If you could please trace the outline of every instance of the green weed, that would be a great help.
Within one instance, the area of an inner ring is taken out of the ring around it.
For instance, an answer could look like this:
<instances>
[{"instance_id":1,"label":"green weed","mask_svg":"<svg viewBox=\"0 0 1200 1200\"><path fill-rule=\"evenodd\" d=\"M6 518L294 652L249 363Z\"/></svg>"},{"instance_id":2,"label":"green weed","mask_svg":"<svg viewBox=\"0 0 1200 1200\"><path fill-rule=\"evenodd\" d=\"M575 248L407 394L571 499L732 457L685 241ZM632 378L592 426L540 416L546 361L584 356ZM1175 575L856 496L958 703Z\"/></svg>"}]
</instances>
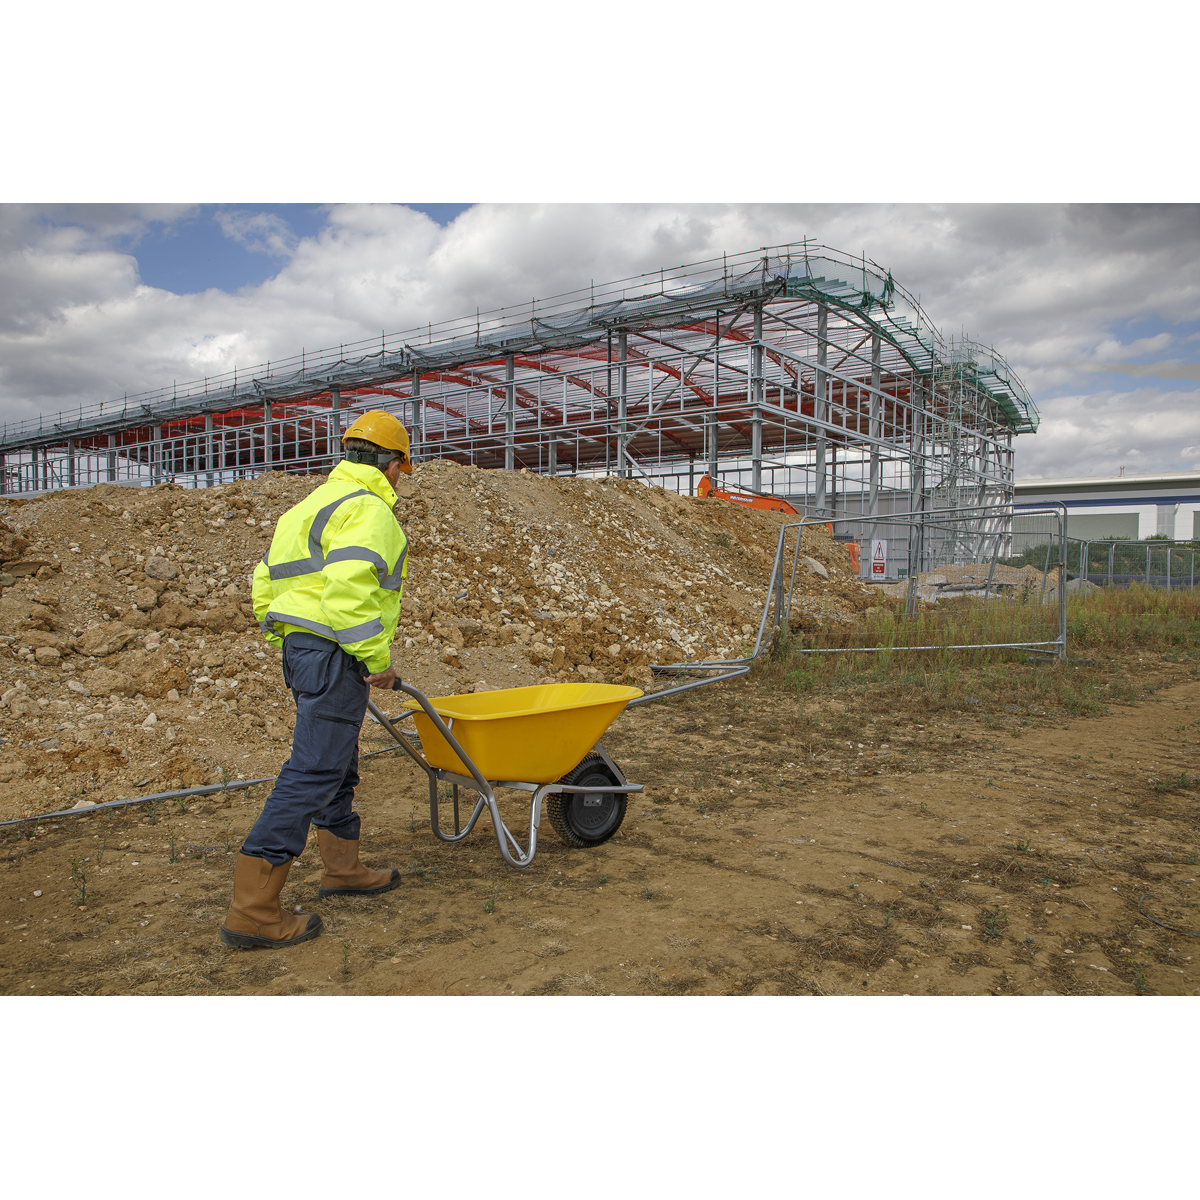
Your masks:
<instances>
[{"instance_id":1,"label":"green weed","mask_svg":"<svg viewBox=\"0 0 1200 1200\"><path fill-rule=\"evenodd\" d=\"M997 906L990 910L985 910L982 924L985 937L991 940L998 940L1002 937L1003 929L1008 923L1008 914Z\"/></svg>"},{"instance_id":2,"label":"green weed","mask_svg":"<svg viewBox=\"0 0 1200 1200\"><path fill-rule=\"evenodd\" d=\"M78 858L71 858L69 862L70 866L70 879L74 887L76 895L76 903L81 907L87 904L87 885L88 881L85 862Z\"/></svg>"}]
</instances>

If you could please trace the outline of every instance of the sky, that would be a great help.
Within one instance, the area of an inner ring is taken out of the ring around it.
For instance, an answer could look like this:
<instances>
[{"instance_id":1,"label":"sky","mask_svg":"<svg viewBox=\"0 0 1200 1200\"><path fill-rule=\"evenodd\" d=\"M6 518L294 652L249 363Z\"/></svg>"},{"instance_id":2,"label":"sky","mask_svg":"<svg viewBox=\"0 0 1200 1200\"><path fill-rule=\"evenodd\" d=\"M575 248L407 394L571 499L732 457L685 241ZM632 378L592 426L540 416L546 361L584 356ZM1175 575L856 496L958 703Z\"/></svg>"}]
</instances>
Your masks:
<instances>
[{"instance_id":1,"label":"sky","mask_svg":"<svg viewBox=\"0 0 1200 1200\"><path fill-rule=\"evenodd\" d=\"M1134 204L790 204L448 203L336 204L0 204L0 420L19 419L151 389L444 319L654 269L808 237L887 266L944 332L994 345L1023 379L1043 415L1040 431L1016 439L1018 478L1128 474L1200 469L1200 206Z\"/></svg>"}]
</instances>

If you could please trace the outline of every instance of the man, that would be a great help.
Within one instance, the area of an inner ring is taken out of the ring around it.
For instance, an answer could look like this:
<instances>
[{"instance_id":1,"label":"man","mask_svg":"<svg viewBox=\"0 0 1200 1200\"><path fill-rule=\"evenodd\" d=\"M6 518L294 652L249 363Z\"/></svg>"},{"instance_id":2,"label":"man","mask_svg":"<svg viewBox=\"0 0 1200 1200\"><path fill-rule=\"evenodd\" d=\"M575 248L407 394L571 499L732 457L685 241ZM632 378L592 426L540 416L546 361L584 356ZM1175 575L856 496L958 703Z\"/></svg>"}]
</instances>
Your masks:
<instances>
[{"instance_id":1,"label":"man","mask_svg":"<svg viewBox=\"0 0 1200 1200\"><path fill-rule=\"evenodd\" d=\"M361 415L343 435L344 457L321 486L279 519L267 557L255 568L252 587L255 614L269 643L282 647L282 672L297 706L293 748L259 817L246 838L235 865L233 899L220 932L220 941L233 947L289 947L319 934L320 916L284 914L278 901L293 859L302 852L313 823L325 868L317 896L380 894L399 885L397 869L370 870L359 862L360 821L351 804L358 777L358 738L371 686L389 690L399 675L390 664L390 646L398 623L408 544L393 514L399 473L411 473L408 435L396 416L378 409Z\"/></svg>"}]
</instances>

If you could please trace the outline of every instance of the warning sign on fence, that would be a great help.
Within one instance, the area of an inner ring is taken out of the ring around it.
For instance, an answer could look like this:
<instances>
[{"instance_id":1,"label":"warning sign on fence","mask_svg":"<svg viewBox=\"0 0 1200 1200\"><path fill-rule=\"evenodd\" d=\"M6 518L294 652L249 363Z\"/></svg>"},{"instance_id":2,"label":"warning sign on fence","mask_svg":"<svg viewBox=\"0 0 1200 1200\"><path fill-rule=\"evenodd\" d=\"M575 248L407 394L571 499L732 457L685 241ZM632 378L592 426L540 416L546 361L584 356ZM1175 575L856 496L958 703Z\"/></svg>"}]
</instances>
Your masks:
<instances>
[{"instance_id":1,"label":"warning sign on fence","mask_svg":"<svg viewBox=\"0 0 1200 1200\"><path fill-rule=\"evenodd\" d=\"M875 539L872 542L871 567L871 578L882 579L886 577L887 550L887 540Z\"/></svg>"}]
</instances>

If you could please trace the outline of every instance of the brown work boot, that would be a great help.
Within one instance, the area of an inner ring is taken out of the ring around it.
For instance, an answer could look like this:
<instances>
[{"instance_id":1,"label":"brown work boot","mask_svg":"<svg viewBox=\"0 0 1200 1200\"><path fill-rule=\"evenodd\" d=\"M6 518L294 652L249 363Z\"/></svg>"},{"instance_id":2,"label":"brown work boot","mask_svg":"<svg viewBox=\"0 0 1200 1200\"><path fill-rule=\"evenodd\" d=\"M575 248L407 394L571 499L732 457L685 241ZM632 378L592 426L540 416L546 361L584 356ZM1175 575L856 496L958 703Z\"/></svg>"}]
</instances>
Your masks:
<instances>
[{"instance_id":1,"label":"brown work boot","mask_svg":"<svg viewBox=\"0 0 1200 1200\"><path fill-rule=\"evenodd\" d=\"M389 891L400 884L400 874L397 869L370 870L362 865L358 857L359 841L339 838L328 830L317 829L318 844L325 868L318 890L319 898L341 895L374 895Z\"/></svg>"},{"instance_id":2,"label":"brown work boot","mask_svg":"<svg viewBox=\"0 0 1200 1200\"><path fill-rule=\"evenodd\" d=\"M233 899L219 933L220 942L228 946L240 948L291 946L317 936L323 925L318 914L298 915L285 914L281 909L278 899L289 873L291 860L275 867L265 859L239 853L235 865Z\"/></svg>"}]
</instances>

